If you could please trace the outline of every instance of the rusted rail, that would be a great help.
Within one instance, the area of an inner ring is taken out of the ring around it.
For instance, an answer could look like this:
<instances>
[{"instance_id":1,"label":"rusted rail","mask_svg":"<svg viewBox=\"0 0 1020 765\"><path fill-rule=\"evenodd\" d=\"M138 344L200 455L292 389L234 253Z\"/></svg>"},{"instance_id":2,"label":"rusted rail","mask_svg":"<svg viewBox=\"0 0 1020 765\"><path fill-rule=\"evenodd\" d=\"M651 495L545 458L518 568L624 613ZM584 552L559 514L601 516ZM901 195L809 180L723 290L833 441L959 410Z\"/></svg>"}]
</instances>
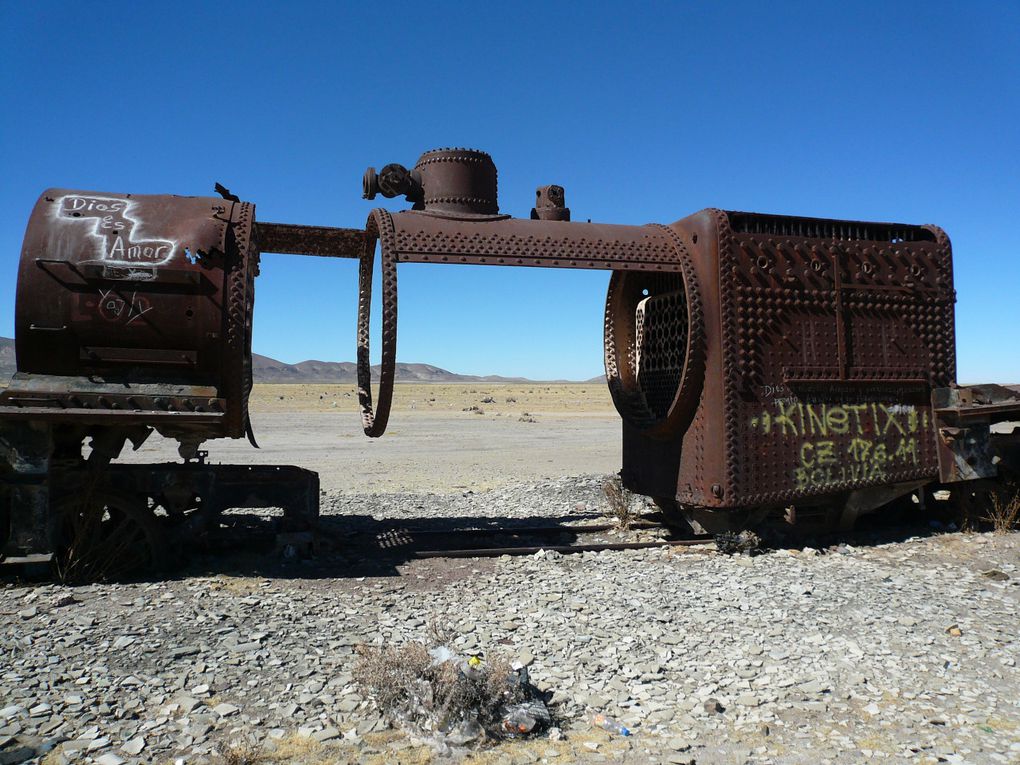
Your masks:
<instances>
[{"instance_id":1,"label":"rusted rail","mask_svg":"<svg viewBox=\"0 0 1020 765\"><path fill-rule=\"evenodd\" d=\"M660 547L687 547L714 544L714 538L710 536L693 539L681 540L661 540L645 542L605 543L573 545L517 546L494 548L477 548L417 551L413 554L417 558L463 558L532 555L544 550L564 554L591 552L646 549Z\"/></svg>"},{"instance_id":2,"label":"rusted rail","mask_svg":"<svg viewBox=\"0 0 1020 765\"><path fill-rule=\"evenodd\" d=\"M556 537L589 535L620 530L620 525L613 523L577 525L553 525L513 527L450 529L415 529L399 528L353 535L360 538L371 534L380 551L401 551L414 558L449 558L498 557L502 555L531 555L543 550L565 554L609 550L625 550L661 547L684 547L713 543L713 537L706 535L691 539L664 539L624 542L594 541L585 543L563 544L556 541ZM474 540L480 537L509 538L515 540L514 544L495 546L475 546L469 542L464 546L457 546L453 540L462 539ZM669 530L668 526L647 518L642 518L628 525L629 530ZM441 535L449 546L441 548L430 548L427 540ZM537 544L542 537L548 537L552 543ZM330 535L342 542L340 535Z\"/></svg>"},{"instance_id":3,"label":"rusted rail","mask_svg":"<svg viewBox=\"0 0 1020 765\"><path fill-rule=\"evenodd\" d=\"M404 535L410 538L422 536L441 535L508 536L523 536L545 534L572 534L595 533L617 530L621 528L618 524L610 523L567 526L561 525L514 527L510 526L494 528L442 529L429 528L423 529L413 529L401 528L383 533L387 536ZM628 529L642 529L667 528L660 522L648 520L639 520L628 525Z\"/></svg>"}]
</instances>

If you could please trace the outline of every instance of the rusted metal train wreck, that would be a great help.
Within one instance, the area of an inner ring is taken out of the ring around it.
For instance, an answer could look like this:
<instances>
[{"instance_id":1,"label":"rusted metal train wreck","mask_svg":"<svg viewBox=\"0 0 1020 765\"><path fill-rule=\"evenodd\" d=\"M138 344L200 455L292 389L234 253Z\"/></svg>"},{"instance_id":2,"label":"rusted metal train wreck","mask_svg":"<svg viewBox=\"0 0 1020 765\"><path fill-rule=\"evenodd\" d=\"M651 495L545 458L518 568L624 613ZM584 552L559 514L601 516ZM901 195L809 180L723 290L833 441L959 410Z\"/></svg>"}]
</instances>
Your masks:
<instances>
[{"instance_id":1,"label":"rusted metal train wreck","mask_svg":"<svg viewBox=\"0 0 1020 765\"><path fill-rule=\"evenodd\" d=\"M484 151L445 149L426 152L411 169L395 164L365 173L364 196L406 197L410 210L371 210L364 230L257 222L254 207L219 188L220 198L134 195L52 189L43 193L31 214L21 255L16 304L17 373L0 398L3 468L0 538L7 561L50 561L99 575L159 560L179 543L211 532L225 507L283 506L285 529L308 529L318 513L318 476L298 467L207 465L200 445L213 438L254 438L246 408L251 384L251 327L260 252L361 259L357 359L364 429L369 436L383 435L389 415L396 357L398 264L409 262L611 270L605 313L605 365L609 388L622 420L624 485L656 499L668 516L709 532L749 525L780 511L790 520L813 515L843 526L901 496L947 486L961 502L976 502L1017 470L1017 441L1002 423L1020 420L1020 399L1008 387L956 385L952 254L948 236L935 226L815 219L707 209L669 224L623 225L572 221L561 186L540 186L529 219L499 213L496 167ZM372 274L377 259L382 272L382 377L374 400L370 388L369 343ZM181 463L139 466L115 461L127 444L137 447L154 431L179 443Z\"/></svg>"}]
</instances>

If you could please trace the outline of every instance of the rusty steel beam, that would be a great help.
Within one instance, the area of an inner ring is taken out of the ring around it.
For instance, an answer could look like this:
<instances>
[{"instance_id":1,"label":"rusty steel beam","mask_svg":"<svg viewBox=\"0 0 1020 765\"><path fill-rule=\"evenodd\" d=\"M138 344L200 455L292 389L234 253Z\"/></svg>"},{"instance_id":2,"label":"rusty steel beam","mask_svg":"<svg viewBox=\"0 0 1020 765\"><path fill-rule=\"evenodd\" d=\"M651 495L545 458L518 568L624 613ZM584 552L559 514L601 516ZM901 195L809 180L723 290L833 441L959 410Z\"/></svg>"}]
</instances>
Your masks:
<instances>
[{"instance_id":1,"label":"rusty steel beam","mask_svg":"<svg viewBox=\"0 0 1020 765\"><path fill-rule=\"evenodd\" d=\"M380 210L375 215L390 218L382 225L391 226L394 234L392 245L393 255L397 262L521 266L591 270L609 270L681 272L682 266L669 233L657 227L508 218L474 223L471 228L453 226L449 220L423 215L391 215Z\"/></svg>"},{"instance_id":2,"label":"rusty steel beam","mask_svg":"<svg viewBox=\"0 0 1020 765\"><path fill-rule=\"evenodd\" d=\"M291 254L322 257L331 257L356 259L360 257L365 244L365 232L361 229L342 228L258 222L257 226L260 251L264 253Z\"/></svg>"}]
</instances>

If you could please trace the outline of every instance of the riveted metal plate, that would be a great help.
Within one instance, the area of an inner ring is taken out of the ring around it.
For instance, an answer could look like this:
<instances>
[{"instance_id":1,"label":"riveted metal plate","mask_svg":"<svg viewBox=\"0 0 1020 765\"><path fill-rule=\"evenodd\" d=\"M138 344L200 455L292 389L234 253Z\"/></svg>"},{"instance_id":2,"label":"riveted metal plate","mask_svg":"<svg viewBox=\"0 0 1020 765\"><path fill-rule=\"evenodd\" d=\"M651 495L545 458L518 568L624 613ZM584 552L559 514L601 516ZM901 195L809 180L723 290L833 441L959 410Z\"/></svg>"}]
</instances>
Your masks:
<instances>
[{"instance_id":1,"label":"riveted metal plate","mask_svg":"<svg viewBox=\"0 0 1020 765\"><path fill-rule=\"evenodd\" d=\"M766 505L884 484L930 479L938 472L929 401L931 387L955 374L951 345L954 295L948 241L940 242L937 230L916 226L796 219L740 213L718 213L723 357L726 395L724 466L721 482L725 505Z\"/></svg>"}]
</instances>

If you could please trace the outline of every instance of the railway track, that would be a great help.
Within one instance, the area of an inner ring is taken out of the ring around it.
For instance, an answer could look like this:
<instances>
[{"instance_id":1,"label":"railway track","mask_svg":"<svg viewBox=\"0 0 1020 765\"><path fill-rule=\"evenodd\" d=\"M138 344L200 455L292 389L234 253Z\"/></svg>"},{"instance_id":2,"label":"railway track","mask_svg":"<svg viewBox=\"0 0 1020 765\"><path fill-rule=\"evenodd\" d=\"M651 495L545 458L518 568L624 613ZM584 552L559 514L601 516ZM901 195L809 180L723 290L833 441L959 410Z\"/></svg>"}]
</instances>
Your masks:
<instances>
[{"instance_id":1,"label":"railway track","mask_svg":"<svg viewBox=\"0 0 1020 765\"><path fill-rule=\"evenodd\" d=\"M566 554L612 550L628 550L670 547L690 547L714 544L714 538L708 535L691 538L663 538L623 541L605 539L603 535L622 530L619 525L612 523L454 529L420 529L396 528L375 532L362 532L348 538L348 543L357 539L358 544L371 544L382 554L390 553L413 558L464 558L532 555L542 550ZM661 523L647 519L641 519L627 526L632 531L673 531Z\"/></svg>"}]
</instances>

